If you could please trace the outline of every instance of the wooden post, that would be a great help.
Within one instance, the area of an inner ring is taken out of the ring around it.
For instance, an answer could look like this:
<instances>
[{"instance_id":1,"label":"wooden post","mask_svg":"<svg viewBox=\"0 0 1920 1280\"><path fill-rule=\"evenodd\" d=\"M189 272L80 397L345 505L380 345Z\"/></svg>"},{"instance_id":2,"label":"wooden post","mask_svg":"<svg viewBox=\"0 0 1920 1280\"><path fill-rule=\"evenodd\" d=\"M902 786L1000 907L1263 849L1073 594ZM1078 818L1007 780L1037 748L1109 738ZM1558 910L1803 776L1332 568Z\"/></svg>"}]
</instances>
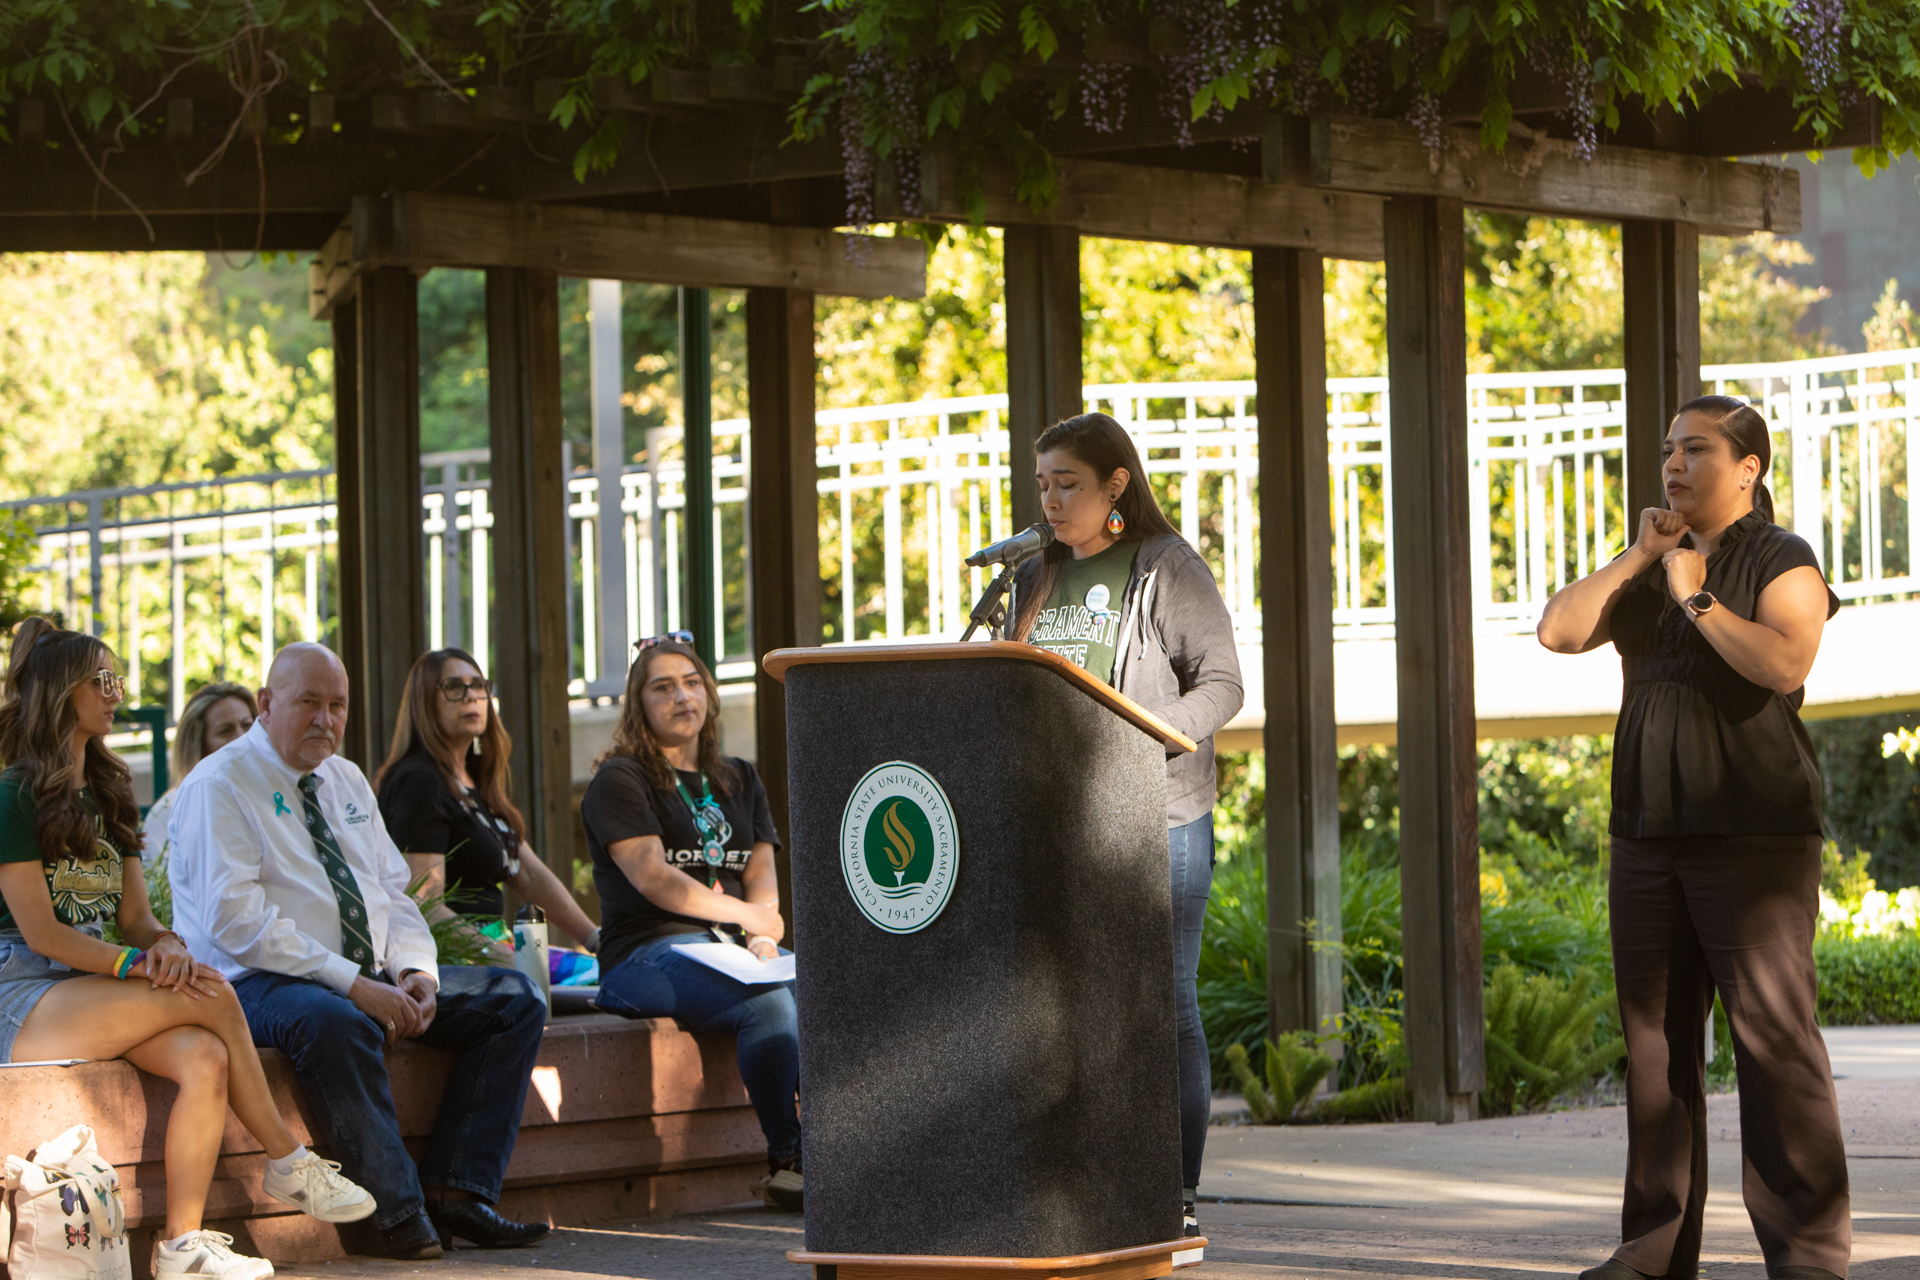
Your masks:
<instances>
[{"instance_id":1,"label":"wooden post","mask_svg":"<svg viewBox=\"0 0 1920 1280\"><path fill-rule=\"evenodd\" d=\"M1342 963L1336 949L1312 947L1314 941L1337 943L1342 937L1336 730L1333 691L1332 548L1328 460L1323 264L1319 253L1294 249L1255 249L1252 255L1260 464L1260 576L1264 658L1268 908L1268 998L1271 1030L1325 1032L1342 1011Z\"/></svg>"},{"instance_id":2,"label":"wooden post","mask_svg":"<svg viewBox=\"0 0 1920 1280\"><path fill-rule=\"evenodd\" d=\"M349 300L336 304L331 320L334 358L336 552L335 557L335 632L332 644L349 674L350 700L346 754L360 766L369 767L364 748L364 728L371 720L366 701L365 603L362 570L364 552L361 539L363 470L360 463L357 301Z\"/></svg>"},{"instance_id":3,"label":"wooden post","mask_svg":"<svg viewBox=\"0 0 1920 1280\"><path fill-rule=\"evenodd\" d=\"M1078 233L1074 228L1053 226L1007 226L1003 238L1008 414L1012 530L1018 532L1041 519L1037 489L1032 480L1033 445L1039 434L1059 420L1083 413L1082 326Z\"/></svg>"},{"instance_id":4,"label":"wooden post","mask_svg":"<svg viewBox=\"0 0 1920 1280\"><path fill-rule=\"evenodd\" d=\"M680 288L680 357L683 412L685 591L685 625L694 635L693 648L712 672L725 652L724 636L716 634L718 590L716 583L711 412L711 333L708 289Z\"/></svg>"},{"instance_id":5,"label":"wooden post","mask_svg":"<svg viewBox=\"0 0 1920 1280\"><path fill-rule=\"evenodd\" d=\"M514 794L529 822L531 846L570 884L572 855L571 742L567 687L569 674L565 444L562 419L557 278L552 271L494 267L486 272L490 439L490 502L493 515L494 641L500 714L515 746L511 759Z\"/></svg>"},{"instance_id":6,"label":"wooden post","mask_svg":"<svg viewBox=\"0 0 1920 1280\"><path fill-rule=\"evenodd\" d=\"M1639 513L1649 507L1666 507L1661 471L1661 446L1677 408L1700 394L1700 333L1698 227L1686 222L1627 220L1622 225L1624 290L1626 525L1625 538L1629 545L1637 533Z\"/></svg>"},{"instance_id":7,"label":"wooden post","mask_svg":"<svg viewBox=\"0 0 1920 1280\"><path fill-rule=\"evenodd\" d=\"M363 275L357 296L359 401L353 483L359 495L363 678L360 704L350 711L349 735L360 754L347 752L369 770L385 757L410 666L426 648L422 514L420 481L417 284L411 269L387 267Z\"/></svg>"},{"instance_id":8,"label":"wooden post","mask_svg":"<svg viewBox=\"0 0 1920 1280\"><path fill-rule=\"evenodd\" d=\"M1457 199L1407 195L1388 199L1385 219L1388 360L1392 451L1403 953L1406 1002L1404 1029L1417 1119L1441 1122L1471 1119L1475 1094L1484 1086L1484 1035L1478 878L1477 781L1469 540L1463 206Z\"/></svg>"},{"instance_id":9,"label":"wooden post","mask_svg":"<svg viewBox=\"0 0 1920 1280\"><path fill-rule=\"evenodd\" d=\"M814 294L804 290L757 288L747 290L747 348L751 442L748 511L752 649L756 660L775 648L818 646L821 642L822 595L819 559L815 409ZM786 713L783 683L756 669L756 755L777 830L789 840ZM784 852L777 862L782 902L790 905L790 864Z\"/></svg>"}]
</instances>

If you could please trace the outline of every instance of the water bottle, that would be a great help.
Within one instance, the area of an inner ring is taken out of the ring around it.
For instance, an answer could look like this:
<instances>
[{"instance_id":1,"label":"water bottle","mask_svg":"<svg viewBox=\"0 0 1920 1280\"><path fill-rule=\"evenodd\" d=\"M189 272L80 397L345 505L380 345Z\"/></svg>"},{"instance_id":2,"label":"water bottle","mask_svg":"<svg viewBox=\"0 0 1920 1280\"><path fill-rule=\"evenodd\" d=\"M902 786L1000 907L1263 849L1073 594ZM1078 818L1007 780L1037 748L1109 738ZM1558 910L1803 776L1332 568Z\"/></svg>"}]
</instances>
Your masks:
<instances>
[{"instance_id":1,"label":"water bottle","mask_svg":"<svg viewBox=\"0 0 1920 1280\"><path fill-rule=\"evenodd\" d=\"M552 1018L548 945L548 924L523 921L514 923L514 968L532 980L548 1010L548 1022Z\"/></svg>"}]
</instances>

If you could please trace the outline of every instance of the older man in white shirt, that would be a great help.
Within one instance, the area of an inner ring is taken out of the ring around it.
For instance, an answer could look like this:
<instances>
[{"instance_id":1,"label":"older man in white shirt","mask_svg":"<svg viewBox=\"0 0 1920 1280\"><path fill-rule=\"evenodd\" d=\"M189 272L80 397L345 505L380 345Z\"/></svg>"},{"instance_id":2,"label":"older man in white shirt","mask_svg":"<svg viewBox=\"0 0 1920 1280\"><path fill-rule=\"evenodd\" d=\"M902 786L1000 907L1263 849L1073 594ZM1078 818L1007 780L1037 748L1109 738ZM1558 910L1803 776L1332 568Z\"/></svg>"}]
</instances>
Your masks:
<instances>
[{"instance_id":1,"label":"older man in white shirt","mask_svg":"<svg viewBox=\"0 0 1920 1280\"><path fill-rule=\"evenodd\" d=\"M200 763L180 789L171 817L169 869L177 928L196 956L211 956L241 998L256 1044L286 1051L331 1153L380 1204L374 1219L388 1257L434 1258L457 1236L488 1247L530 1244L547 1234L545 1223L513 1223L494 1212L543 1032L544 1006L529 980L511 969L439 967L432 934L408 893L408 864L387 834L373 793L360 769L338 756L347 718L348 676L335 654L318 644L294 644L276 654L254 728ZM408 1037L459 1054L418 1170L402 1144L382 1049Z\"/></svg>"}]
</instances>

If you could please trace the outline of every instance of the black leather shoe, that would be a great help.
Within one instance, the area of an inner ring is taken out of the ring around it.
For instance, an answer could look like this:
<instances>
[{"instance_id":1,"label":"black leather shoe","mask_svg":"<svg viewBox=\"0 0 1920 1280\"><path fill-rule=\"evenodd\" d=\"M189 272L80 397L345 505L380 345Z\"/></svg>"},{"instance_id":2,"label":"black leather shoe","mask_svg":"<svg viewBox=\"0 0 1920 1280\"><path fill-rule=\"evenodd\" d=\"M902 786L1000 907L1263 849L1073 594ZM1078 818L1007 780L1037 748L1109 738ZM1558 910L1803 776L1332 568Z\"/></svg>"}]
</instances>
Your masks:
<instances>
[{"instance_id":1,"label":"black leather shoe","mask_svg":"<svg viewBox=\"0 0 1920 1280\"><path fill-rule=\"evenodd\" d=\"M530 1246L545 1238L552 1228L545 1222L520 1223L504 1218L490 1206L480 1200L428 1200L426 1213L438 1230L440 1242L448 1249L453 1248L454 1237L458 1237L482 1248L505 1248Z\"/></svg>"},{"instance_id":2,"label":"black leather shoe","mask_svg":"<svg viewBox=\"0 0 1920 1280\"><path fill-rule=\"evenodd\" d=\"M403 1260L430 1260L442 1257L442 1246L439 1234L425 1212L417 1211L412 1215L391 1227L380 1230L382 1256Z\"/></svg>"}]
</instances>

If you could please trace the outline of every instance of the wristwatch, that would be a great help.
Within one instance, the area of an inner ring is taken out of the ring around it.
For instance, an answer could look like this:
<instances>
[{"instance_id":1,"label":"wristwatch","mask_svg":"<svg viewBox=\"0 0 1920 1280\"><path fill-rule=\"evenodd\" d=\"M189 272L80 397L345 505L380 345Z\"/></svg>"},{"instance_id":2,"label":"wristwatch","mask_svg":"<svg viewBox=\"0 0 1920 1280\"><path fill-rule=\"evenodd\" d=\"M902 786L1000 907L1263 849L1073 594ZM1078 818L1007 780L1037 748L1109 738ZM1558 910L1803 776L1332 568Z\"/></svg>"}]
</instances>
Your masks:
<instances>
[{"instance_id":1,"label":"wristwatch","mask_svg":"<svg viewBox=\"0 0 1920 1280\"><path fill-rule=\"evenodd\" d=\"M1701 590L1688 597L1683 603L1683 607L1691 618L1696 620L1713 609L1717 603L1716 599L1709 591Z\"/></svg>"}]
</instances>

